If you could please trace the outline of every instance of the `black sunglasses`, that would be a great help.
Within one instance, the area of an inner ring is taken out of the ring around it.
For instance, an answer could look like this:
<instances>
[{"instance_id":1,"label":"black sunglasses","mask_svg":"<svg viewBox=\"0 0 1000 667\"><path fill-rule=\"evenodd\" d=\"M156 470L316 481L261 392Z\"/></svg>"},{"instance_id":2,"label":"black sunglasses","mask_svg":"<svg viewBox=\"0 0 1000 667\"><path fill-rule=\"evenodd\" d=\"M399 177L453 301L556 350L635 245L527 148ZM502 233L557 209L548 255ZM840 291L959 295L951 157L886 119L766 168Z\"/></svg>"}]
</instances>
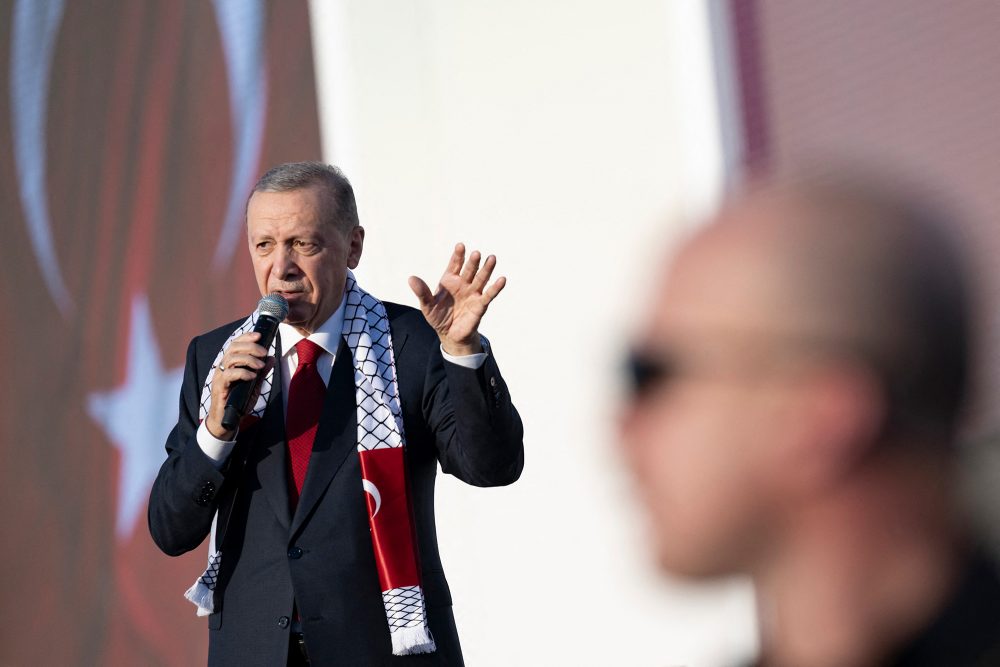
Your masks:
<instances>
[{"instance_id":1,"label":"black sunglasses","mask_svg":"<svg viewBox=\"0 0 1000 667\"><path fill-rule=\"evenodd\" d=\"M646 395L653 389L676 374L677 364L668 354L655 354L648 351L633 349L628 354L625 361L624 368L629 391L633 398L637 399Z\"/></svg>"}]
</instances>

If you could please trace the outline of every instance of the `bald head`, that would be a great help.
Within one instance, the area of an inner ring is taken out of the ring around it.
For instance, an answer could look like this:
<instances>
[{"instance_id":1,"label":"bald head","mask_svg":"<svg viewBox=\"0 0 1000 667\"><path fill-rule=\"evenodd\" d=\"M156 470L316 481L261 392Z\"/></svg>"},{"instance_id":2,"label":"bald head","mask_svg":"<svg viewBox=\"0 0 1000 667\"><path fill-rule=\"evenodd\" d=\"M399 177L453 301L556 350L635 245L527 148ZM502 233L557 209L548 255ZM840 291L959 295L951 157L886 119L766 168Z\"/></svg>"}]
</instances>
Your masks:
<instances>
[{"instance_id":1,"label":"bald head","mask_svg":"<svg viewBox=\"0 0 1000 667\"><path fill-rule=\"evenodd\" d=\"M697 577L757 570L792 538L801 512L817 507L870 472L886 484L881 472L916 467L944 473L966 385L968 332L964 268L943 224L911 200L838 184L761 188L733 201L683 245L649 311L649 325L633 354L635 389L622 418L621 444L648 511L661 565L673 572Z\"/></svg>"},{"instance_id":2,"label":"bald head","mask_svg":"<svg viewBox=\"0 0 1000 667\"><path fill-rule=\"evenodd\" d=\"M683 250L674 273L683 282L683 273L703 282L701 308L710 312L720 298L725 305L713 315L736 334L767 337L791 347L800 346L849 358L868 367L883 384L888 404L888 428L951 433L958 419L968 375L968 297L963 264L947 224L919 202L877 190L839 183L814 184L761 188L726 206L711 224L701 230Z\"/></svg>"}]
</instances>

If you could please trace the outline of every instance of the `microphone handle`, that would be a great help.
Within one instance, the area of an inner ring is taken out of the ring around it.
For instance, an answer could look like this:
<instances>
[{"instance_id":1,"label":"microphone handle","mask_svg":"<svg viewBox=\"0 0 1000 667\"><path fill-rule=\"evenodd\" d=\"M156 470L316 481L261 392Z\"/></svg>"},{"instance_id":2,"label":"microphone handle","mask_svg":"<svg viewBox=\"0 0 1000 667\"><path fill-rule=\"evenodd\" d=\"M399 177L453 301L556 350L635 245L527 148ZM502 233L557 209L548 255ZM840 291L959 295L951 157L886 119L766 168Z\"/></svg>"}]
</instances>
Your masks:
<instances>
[{"instance_id":1,"label":"microphone handle","mask_svg":"<svg viewBox=\"0 0 1000 667\"><path fill-rule=\"evenodd\" d=\"M261 374L259 372L257 377L252 381L241 381L234 383L229 394L222 421L222 427L228 431L237 429L242 418L247 412L250 407L249 403L261 378ZM253 331L262 335L258 343L267 350L272 343L278 329L279 320L271 316L262 314L258 318Z\"/></svg>"}]
</instances>

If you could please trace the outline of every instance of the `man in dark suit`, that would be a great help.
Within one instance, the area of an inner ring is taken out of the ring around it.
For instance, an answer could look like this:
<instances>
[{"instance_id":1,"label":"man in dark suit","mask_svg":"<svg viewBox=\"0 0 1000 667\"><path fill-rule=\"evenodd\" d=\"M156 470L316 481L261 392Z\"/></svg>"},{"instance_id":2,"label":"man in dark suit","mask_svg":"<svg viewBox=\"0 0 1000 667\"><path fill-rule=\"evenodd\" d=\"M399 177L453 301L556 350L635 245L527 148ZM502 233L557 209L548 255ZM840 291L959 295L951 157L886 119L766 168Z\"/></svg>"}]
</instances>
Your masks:
<instances>
[{"instance_id":1,"label":"man in dark suit","mask_svg":"<svg viewBox=\"0 0 1000 667\"><path fill-rule=\"evenodd\" d=\"M506 283L503 277L489 284L495 262L457 245L436 292L418 278L409 279L424 312L387 302L382 317L367 321L388 323L391 354L382 355L389 396L398 396L395 428L403 478L394 499L370 485L363 468L358 389L367 381L356 343L344 325L348 297L358 289L349 271L358 266L364 241L351 186L337 169L320 163L296 163L273 168L257 184L247 206L248 241L261 294L279 293L290 303L272 353L259 344L259 333L242 333L237 321L195 338L188 349L178 423L166 441L167 457L153 486L148 510L152 537L163 551L173 556L195 549L212 531L219 561L207 574L211 665L284 664L462 664L461 651L436 540L433 500L436 466L476 486L506 485L518 479L523 466L522 425L489 347L477 329L487 308ZM386 579L397 576L383 565L389 542L411 543L421 601L432 641L408 656L389 635L394 607L386 595ZM245 419L237 430L222 426L223 409L234 383L257 377L269 373L267 401L257 420ZM380 526L374 518L393 503L403 508L399 526ZM305 407L308 381L320 382L314 417Z\"/></svg>"}]
</instances>

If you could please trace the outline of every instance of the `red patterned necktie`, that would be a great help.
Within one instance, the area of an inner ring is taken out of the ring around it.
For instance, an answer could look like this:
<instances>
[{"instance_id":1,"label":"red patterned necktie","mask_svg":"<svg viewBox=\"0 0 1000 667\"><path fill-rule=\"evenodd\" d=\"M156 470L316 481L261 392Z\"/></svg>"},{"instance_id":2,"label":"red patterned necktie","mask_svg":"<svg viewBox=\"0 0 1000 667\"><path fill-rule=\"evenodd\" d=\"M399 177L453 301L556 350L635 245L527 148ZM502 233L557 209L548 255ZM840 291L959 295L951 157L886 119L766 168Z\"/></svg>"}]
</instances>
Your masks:
<instances>
[{"instance_id":1,"label":"red patterned necktie","mask_svg":"<svg viewBox=\"0 0 1000 667\"><path fill-rule=\"evenodd\" d=\"M289 490L292 508L296 507L306 474L326 391L326 387L316 367L316 361L323 352L322 348L307 339L302 339L296 346L298 361L296 369L290 383L287 407L286 432L290 458L290 467L293 484Z\"/></svg>"}]
</instances>

